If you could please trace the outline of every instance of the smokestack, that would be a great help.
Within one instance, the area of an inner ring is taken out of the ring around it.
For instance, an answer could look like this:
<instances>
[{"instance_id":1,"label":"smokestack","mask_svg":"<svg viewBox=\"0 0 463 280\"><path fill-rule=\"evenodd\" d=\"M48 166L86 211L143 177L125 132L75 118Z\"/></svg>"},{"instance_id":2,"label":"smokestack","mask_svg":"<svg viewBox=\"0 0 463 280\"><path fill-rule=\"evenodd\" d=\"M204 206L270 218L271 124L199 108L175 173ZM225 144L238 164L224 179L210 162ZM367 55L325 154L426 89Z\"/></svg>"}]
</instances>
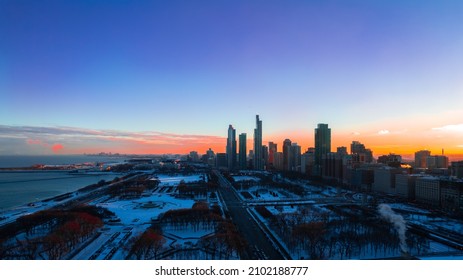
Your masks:
<instances>
[{"instance_id":1,"label":"smokestack","mask_svg":"<svg viewBox=\"0 0 463 280\"><path fill-rule=\"evenodd\" d=\"M404 219L401 215L396 214L391 208L389 205L385 204L380 204L378 207L378 211L384 219L393 224L399 236L401 250L402 254L407 254L408 250L406 243L406 223Z\"/></svg>"},{"instance_id":2,"label":"smokestack","mask_svg":"<svg viewBox=\"0 0 463 280\"><path fill-rule=\"evenodd\" d=\"M442 157L444 154L444 148L442 148Z\"/></svg>"}]
</instances>

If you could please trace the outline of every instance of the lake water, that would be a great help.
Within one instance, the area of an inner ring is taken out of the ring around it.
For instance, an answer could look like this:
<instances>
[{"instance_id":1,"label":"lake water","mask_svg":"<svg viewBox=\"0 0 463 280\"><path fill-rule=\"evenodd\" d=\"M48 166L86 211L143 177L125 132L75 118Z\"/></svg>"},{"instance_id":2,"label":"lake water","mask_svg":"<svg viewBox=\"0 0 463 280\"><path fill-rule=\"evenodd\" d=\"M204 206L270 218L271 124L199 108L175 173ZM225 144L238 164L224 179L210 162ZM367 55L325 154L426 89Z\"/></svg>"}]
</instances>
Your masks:
<instances>
[{"instance_id":1,"label":"lake water","mask_svg":"<svg viewBox=\"0 0 463 280\"><path fill-rule=\"evenodd\" d=\"M69 192L77 190L88 185L96 183L101 180L109 181L120 175L115 173L101 174L95 174L83 175L71 174L65 171L33 171L29 172L25 171L11 172L0 171L0 210L5 210L10 208L45 199Z\"/></svg>"},{"instance_id":2,"label":"lake water","mask_svg":"<svg viewBox=\"0 0 463 280\"><path fill-rule=\"evenodd\" d=\"M73 174L66 171L0 171L0 211L62 194L73 191L102 180L108 181L120 175L115 173L101 174L94 173L84 174ZM75 164L91 162L110 163L124 162L125 158L96 156L74 155L68 156L0 156L0 168L19 167L29 167L36 164L54 165L69 164Z\"/></svg>"},{"instance_id":3,"label":"lake water","mask_svg":"<svg viewBox=\"0 0 463 280\"><path fill-rule=\"evenodd\" d=\"M28 167L32 166L36 164L53 165L76 164L91 162L113 163L118 162L123 162L128 158L122 157L114 157L98 156L76 155L45 155L29 156L19 155L21 156L14 155L8 156L0 155L0 168L21 167Z\"/></svg>"}]
</instances>

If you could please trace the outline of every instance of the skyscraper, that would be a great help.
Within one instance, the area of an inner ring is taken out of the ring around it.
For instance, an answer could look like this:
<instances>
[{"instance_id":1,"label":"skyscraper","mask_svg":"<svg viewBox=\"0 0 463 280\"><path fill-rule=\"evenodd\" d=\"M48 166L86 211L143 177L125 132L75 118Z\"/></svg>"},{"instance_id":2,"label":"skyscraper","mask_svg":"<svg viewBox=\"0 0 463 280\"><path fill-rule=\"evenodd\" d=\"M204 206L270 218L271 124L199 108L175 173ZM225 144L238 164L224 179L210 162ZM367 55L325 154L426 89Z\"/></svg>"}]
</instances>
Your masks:
<instances>
[{"instance_id":1,"label":"skyscraper","mask_svg":"<svg viewBox=\"0 0 463 280\"><path fill-rule=\"evenodd\" d=\"M268 168L268 164L269 152L268 146L264 145L262 145L262 152L263 168L264 166L266 170Z\"/></svg>"},{"instance_id":2,"label":"skyscraper","mask_svg":"<svg viewBox=\"0 0 463 280\"><path fill-rule=\"evenodd\" d=\"M293 171L299 171L300 173L301 157L301 146L300 146L296 143L292 143L290 147L290 156L289 160L290 170Z\"/></svg>"},{"instance_id":3,"label":"skyscraper","mask_svg":"<svg viewBox=\"0 0 463 280\"><path fill-rule=\"evenodd\" d=\"M283 168L283 153L281 152L275 152L274 155L274 159L273 164L275 169L280 170L284 169Z\"/></svg>"},{"instance_id":4,"label":"skyscraper","mask_svg":"<svg viewBox=\"0 0 463 280\"><path fill-rule=\"evenodd\" d=\"M317 128L315 130L315 165L316 171L315 169L316 174L321 175L321 170L322 156L326 154L331 152L331 130L332 129L328 128L328 124L318 124Z\"/></svg>"},{"instance_id":5,"label":"skyscraper","mask_svg":"<svg viewBox=\"0 0 463 280\"><path fill-rule=\"evenodd\" d=\"M277 144L273 142L269 142L269 151L268 162L269 168L266 169L273 168L274 168L274 155L277 151Z\"/></svg>"},{"instance_id":6,"label":"skyscraper","mask_svg":"<svg viewBox=\"0 0 463 280\"><path fill-rule=\"evenodd\" d=\"M242 169L246 169L247 167L247 160L246 162L247 156L246 140L247 136L246 133L241 133L239 136L239 168Z\"/></svg>"},{"instance_id":7,"label":"skyscraper","mask_svg":"<svg viewBox=\"0 0 463 280\"><path fill-rule=\"evenodd\" d=\"M227 157L228 169L231 170L235 169L236 165L236 131L231 124L230 126L229 124L226 152Z\"/></svg>"},{"instance_id":8,"label":"skyscraper","mask_svg":"<svg viewBox=\"0 0 463 280\"><path fill-rule=\"evenodd\" d=\"M305 153L301 155L301 172L311 175L312 175L312 172L314 164L314 148L308 148L308 149Z\"/></svg>"},{"instance_id":9,"label":"skyscraper","mask_svg":"<svg viewBox=\"0 0 463 280\"><path fill-rule=\"evenodd\" d=\"M262 122L259 118L259 115L256 115L256 127L254 131L254 152L253 165L255 170L263 170L264 168L263 156L262 151Z\"/></svg>"},{"instance_id":10,"label":"skyscraper","mask_svg":"<svg viewBox=\"0 0 463 280\"><path fill-rule=\"evenodd\" d=\"M290 159L291 153L290 155L291 144L292 144L290 139L285 139L283 143L283 170L290 170Z\"/></svg>"}]
</instances>

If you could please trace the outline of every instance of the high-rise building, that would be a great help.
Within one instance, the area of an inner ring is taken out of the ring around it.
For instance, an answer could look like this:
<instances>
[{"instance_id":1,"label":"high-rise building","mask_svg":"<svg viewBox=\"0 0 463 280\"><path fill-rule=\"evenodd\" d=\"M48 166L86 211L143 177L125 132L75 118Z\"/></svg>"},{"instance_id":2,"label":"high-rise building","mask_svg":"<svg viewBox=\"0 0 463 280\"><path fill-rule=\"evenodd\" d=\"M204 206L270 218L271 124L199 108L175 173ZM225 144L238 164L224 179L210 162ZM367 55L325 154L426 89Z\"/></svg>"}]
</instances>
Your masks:
<instances>
[{"instance_id":1,"label":"high-rise building","mask_svg":"<svg viewBox=\"0 0 463 280\"><path fill-rule=\"evenodd\" d=\"M358 141L353 141L351 144L351 154L354 155L357 160L358 158L358 162L363 163L369 163L373 162L373 154L371 150L372 149L366 149L364 144L363 144Z\"/></svg>"},{"instance_id":2,"label":"high-rise building","mask_svg":"<svg viewBox=\"0 0 463 280\"><path fill-rule=\"evenodd\" d=\"M278 170L282 170L283 168L283 153L281 152L275 152L274 155L274 160L273 165L274 163L274 168Z\"/></svg>"},{"instance_id":3,"label":"high-rise building","mask_svg":"<svg viewBox=\"0 0 463 280\"><path fill-rule=\"evenodd\" d=\"M225 153L217 153L216 156L216 167L220 169L227 169L228 167L227 154Z\"/></svg>"},{"instance_id":4,"label":"high-rise building","mask_svg":"<svg viewBox=\"0 0 463 280\"><path fill-rule=\"evenodd\" d=\"M292 144L290 139L285 139L283 143L283 170L290 170L290 156L291 144Z\"/></svg>"},{"instance_id":5,"label":"high-rise building","mask_svg":"<svg viewBox=\"0 0 463 280\"><path fill-rule=\"evenodd\" d=\"M343 182L347 180L347 166L350 161L352 156L349 156L347 152L347 147L341 146L343 147L337 147L337 152L332 152L322 155L322 177L329 179L334 179L339 182Z\"/></svg>"},{"instance_id":6,"label":"high-rise building","mask_svg":"<svg viewBox=\"0 0 463 280\"><path fill-rule=\"evenodd\" d=\"M269 151L268 146L264 145L262 145L262 155L264 168L267 169L268 165L268 163Z\"/></svg>"},{"instance_id":7,"label":"high-rise building","mask_svg":"<svg viewBox=\"0 0 463 280\"><path fill-rule=\"evenodd\" d=\"M322 155L322 174L321 174L323 178L336 179L340 181L342 181L342 175L343 167L342 154L340 154L333 152L331 152L326 154Z\"/></svg>"},{"instance_id":8,"label":"high-rise building","mask_svg":"<svg viewBox=\"0 0 463 280\"><path fill-rule=\"evenodd\" d=\"M247 160L246 162L247 156L246 140L247 136L246 133L241 133L239 136L239 168L242 169L246 169L247 167Z\"/></svg>"},{"instance_id":9,"label":"high-rise building","mask_svg":"<svg viewBox=\"0 0 463 280\"><path fill-rule=\"evenodd\" d=\"M290 155L289 159L290 165L290 170L293 171L301 171L301 146L300 146L296 143L292 143L290 147Z\"/></svg>"},{"instance_id":10,"label":"high-rise building","mask_svg":"<svg viewBox=\"0 0 463 280\"><path fill-rule=\"evenodd\" d=\"M315 171L317 175L321 175L322 173L321 172L322 156L326 154L331 152L331 130L328 126L328 124L318 124L317 128L315 130L315 166L316 170Z\"/></svg>"},{"instance_id":11,"label":"high-rise building","mask_svg":"<svg viewBox=\"0 0 463 280\"><path fill-rule=\"evenodd\" d=\"M254 157L254 150L250 149L252 150L249 150L248 157L249 159L253 161Z\"/></svg>"},{"instance_id":12,"label":"high-rise building","mask_svg":"<svg viewBox=\"0 0 463 280\"><path fill-rule=\"evenodd\" d=\"M352 141L351 146L351 154L355 154L362 153L365 149L365 145L361 143L358 141Z\"/></svg>"},{"instance_id":13,"label":"high-rise building","mask_svg":"<svg viewBox=\"0 0 463 280\"><path fill-rule=\"evenodd\" d=\"M427 150L421 150L416 152L415 153L415 168L426 168L427 166L427 157L431 156L431 152Z\"/></svg>"},{"instance_id":14,"label":"high-rise building","mask_svg":"<svg viewBox=\"0 0 463 280\"><path fill-rule=\"evenodd\" d=\"M254 130L254 151L253 168L256 170L263 170L264 168L264 163L262 151L262 121L259 119L259 115L256 115L256 127Z\"/></svg>"},{"instance_id":15,"label":"high-rise building","mask_svg":"<svg viewBox=\"0 0 463 280\"><path fill-rule=\"evenodd\" d=\"M314 150L313 148L309 148L305 153L301 155L301 172L304 173L311 175L314 163Z\"/></svg>"},{"instance_id":16,"label":"high-rise building","mask_svg":"<svg viewBox=\"0 0 463 280\"><path fill-rule=\"evenodd\" d=\"M236 141L236 131L231 124L230 126L229 124L226 151L228 167L229 170L232 170L236 168Z\"/></svg>"},{"instance_id":17,"label":"high-rise building","mask_svg":"<svg viewBox=\"0 0 463 280\"><path fill-rule=\"evenodd\" d=\"M274 155L277 151L277 144L273 142L269 142L269 148L268 165L268 169L271 169L275 167L274 164Z\"/></svg>"}]
</instances>

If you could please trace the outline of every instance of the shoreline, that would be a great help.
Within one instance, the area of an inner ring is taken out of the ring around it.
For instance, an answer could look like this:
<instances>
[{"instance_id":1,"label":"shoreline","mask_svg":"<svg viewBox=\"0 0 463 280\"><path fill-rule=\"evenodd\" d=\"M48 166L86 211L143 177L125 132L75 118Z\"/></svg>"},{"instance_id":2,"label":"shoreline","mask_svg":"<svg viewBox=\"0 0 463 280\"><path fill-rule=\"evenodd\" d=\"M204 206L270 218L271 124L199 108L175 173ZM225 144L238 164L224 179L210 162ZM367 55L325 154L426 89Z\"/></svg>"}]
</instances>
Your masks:
<instances>
[{"instance_id":1,"label":"shoreline","mask_svg":"<svg viewBox=\"0 0 463 280\"><path fill-rule=\"evenodd\" d=\"M5 216L11 212L15 212L23 210L26 208L33 208L40 204L47 204L54 201L60 202L66 198L72 196L72 194L80 192L86 188L90 186L95 185L99 183L98 177L103 176L111 176L114 178L123 176L127 173L105 172L97 171L93 172L81 173L71 173L66 170L36 170L32 171L26 170L18 171L6 171L0 170L0 174L3 173L60 173L67 174L70 176L64 177L51 178L41 179L35 179L20 181L4 182L0 182L0 187L3 184L7 184L24 183L31 182L61 180L70 179L82 177L95 177L95 181L93 183L87 184L82 185L71 191L67 191L54 195L49 196L38 200L26 202L21 204L9 207L1 207L0 218ZM108 183L110 181L104 180Z\"/></svg>"}]
</instances>

